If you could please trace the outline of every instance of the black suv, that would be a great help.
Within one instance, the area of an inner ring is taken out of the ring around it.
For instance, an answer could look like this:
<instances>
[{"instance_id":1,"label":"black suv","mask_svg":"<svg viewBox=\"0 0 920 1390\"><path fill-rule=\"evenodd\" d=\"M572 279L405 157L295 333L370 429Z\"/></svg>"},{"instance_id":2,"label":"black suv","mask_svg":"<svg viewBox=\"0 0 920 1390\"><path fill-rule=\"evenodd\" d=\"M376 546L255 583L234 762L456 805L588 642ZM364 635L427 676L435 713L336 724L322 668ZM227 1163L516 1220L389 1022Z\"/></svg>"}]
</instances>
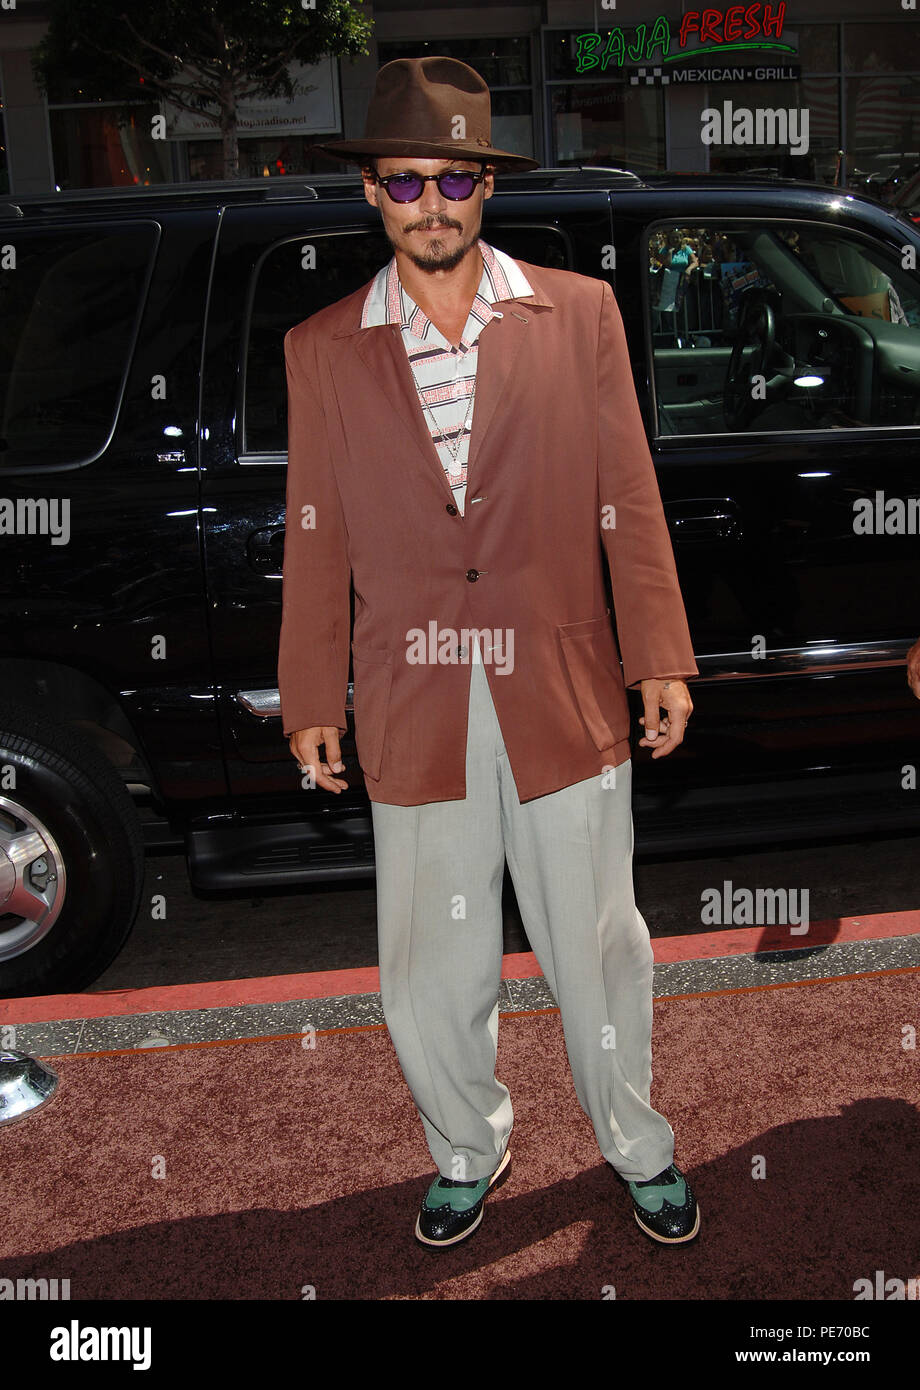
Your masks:
<instances>
[{"instance_id":1,"label":"black suv","mask_svg":"<svg viewBox=\"0 0 920 1390\"><path fill-rule=\"evenodd\" d=\"M36 196L0 204L0 517L3 685L0 697L0 991L9 996L86 987L116 955L139 908L145 847L184 842L194 886L261 886L373 874L372 824L351 730L343 743L348 793L305 790L281 729L276 675L284 533L286 403L282 340L288 327L367 282L392 253L356 176ZM920 796L913 783L920 710L905 681L904 655L920 629L917 559L920 542L920 228L870 200L836 189L783 181L564 169L501 177L484 210L483 237L516 258L609 280L621 306L700 669L690 734L676 755L654 763L636 750L635 813L638 849L674 850L917 825Z\"/></svg>"}]
</instances>

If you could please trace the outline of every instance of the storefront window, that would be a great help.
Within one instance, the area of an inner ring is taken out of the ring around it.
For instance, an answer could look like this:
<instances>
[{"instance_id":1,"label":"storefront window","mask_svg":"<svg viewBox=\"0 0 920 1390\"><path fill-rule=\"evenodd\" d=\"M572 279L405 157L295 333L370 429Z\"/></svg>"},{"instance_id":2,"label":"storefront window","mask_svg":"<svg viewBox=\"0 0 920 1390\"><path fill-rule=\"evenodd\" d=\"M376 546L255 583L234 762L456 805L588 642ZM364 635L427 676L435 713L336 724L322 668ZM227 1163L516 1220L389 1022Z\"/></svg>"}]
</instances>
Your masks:
<instances>
[{"instance_id":1,"label":"storefront window","mask_svg":"<svg viewBox=\"0 0 920 1390\"><path fill-rule=\"evenodd\" d=\"M316 152L308 152L309 146L320 137L278 133L262 137L242 137L239 142L239 175L243 178L274 177L288 175L305 175L324 172L342 173L344 166L342 161ZM188 164L188 178L192 180L223 179L224 175L222 140L210 139L189 140L186 144Z\"/></svg>"},{"instance_id":2,"label":"storefront window","mask_svg":"<svg viewBox=\"0 0 920 1390\"><path fill-rule=\"evenodd\" d=\"M120 119L118 106L93 105L49 109L55 184L60 189L147 185L168 182L172 177L171 149L167 141L153 139L151 121L160 109L156 104L139 104L126 119Z\"/></svg>"},{"instance_id":3,"label":"storefront window","mask_svg":"<svg viewBox=\"0 0 920 1390\"><path fill-rule=\"evenodd\" d=\"M920 166L920 76L896 76L848 78L846 87L848 143L848 184L887 203Z\"/></svg>"},{"instance_id":4,"label":"storefront window","mask_svg":"<svg viewBox=\"0 0 920 1390\"><path fill-rule=\"evenodd\" d=\"M506 37L472 37L459 39L437 39L429 41L404 40L379 42L378 57L381 65L399 58L425 57L433 54L450 57L466 63L479 73L490 87L529 86L531 81L530 36Z\"/></svg>"},{"instance_id":5,"label":"storefront window","mask_svg":"<svg viewBox=\"0 0 920 1390\"><path fill-rule=\"evenodd\" d=\"M710 144L710 168L717 172L758 172L832 184L835 178L840 136L838 84L836 78L803 77L799 82L720 83L717 91L709 87L709 101L718 110L725 101L730 101L733 109L746 108L755 114L759 111L808 112L807 141L801 119L794 132L787 116L785 133L782 127L782 115L764 126L764 133L785 137L784 142L748 144Z\"/></svg>"},{"instance_id":6,"label":"storefront window","mask_svg":"<svg viewBox=\"0 0 920 1390\"><path fill-rule=\"evenodd\" d=\"M566 31L546 30L544 36L544 57L547 81L571 79L577 72L577 64L578 46L577 41L578 31ZM608 70L608 76L614 76L614 68ZM585 24L585 32L593 27Z\"/></svg>"},{"instance_id":7,"label":"storefront window","mask_svg":"<svg viewBox=\"0 0 920 1390\"><path fill-rule=\"evenodd\" d=\"M412 40L389 41L378 43L378 58L381 65L399 58L413 58L436 54L458 59L477 71L490 88L492 103L492 141L495 146L513 153L535 158L531 58L531 39L527 36L514 37L471 37L467 39L440 39L424 42Z\"/></svg>"},{"instance_id":8,"label":"storefront window","mask_svg":"<svg viewBox=\"0 0 920 1390\"><path fill-rule=\"evenodd\" d=\"M804 73L836 73L839 69L839 24L799 24L784 32L784 37L797 42L797 61Z\"/></svg>"},{"instance_id":9,"label":"storefront window","mask_svg":"<svg viewBox=\"0 0 920 1390\"><path fill-rule=\"evenodd\" d=\"M660 34L649 16L626 18L595 5L593 16L578 27L554 28L542 25L532 34L384 40L377 45L380 65L398 58L445 54L471 65L491 89L493 144L517 153L542 158L547 166L576 164L627 165L640 173L687 165L732 173L757 171L848 186L889 202L920 167L920 27L918 19L808 23L788 12L782 35L795 49L785 80L757 81L753 72L733 72L736 82L717 82L711 73L691 73L692 63L677 64L680 24L661 15ZM65 188L158 184L177 177L200 180L224 178L221 140L194 133L180 140L152 140L149 118L160 111L159 104L140 100L125 123L115 102L88 102L78 79L52 92L49 114L56 185ZM732 140L695 149L696 112L728 102L750 112L808 112L808 143L779 135L773 143ZM317 137L285 132L283 127L269 134L240 138L240 177L261 178L343 171L344 162L309 149ZM578 39L589 32L614 30L622 23L621 42L604 49L604 59ZM0 193L8 188L5 143L0 120ZM543 45L542 79L534 64L534 43ZM722 66L715 55L700 66Z\"/></svg>"},{"instance_id":10,"label":"storefront window","mask_svg":"<svg viewBox=\"0 0 920 1390\"><path fill-rule=\"evenodd\" d=\"M882 23L845 23L843 33L844 67L847 72L908 72L920 70L920 22L914 19L906 22Z\"/></svg>"},{"instance_id":11,"label":"storefront window","mask_svg":"<svg viewBox=\"0 0 920 1390\"><path fill-rule=\"evenodd\" d=\"M574 83L550 87L553 137L552 164L563 165L571 163L613 165L624 163L638 171L656 171L665 168L663 96L661 89L614 83L599 84Z\"/></svg>"},{"instance_id":12,"label":"storefront window","mask_svg":"<svg viewBox=\"0 0 920 1390\"><path fill-rule=\"evenodd\" d=\"M564 80L580 75L613 77L643 64L661 64L666 55L671 60L680 55L679 22L673 21L667 30L657 31L660 42L651 46L653 23L646 15L622 22L624 33L624 50L612 49L605 59L606 43L600 50L599 66L592 68L589 52L580 58L579 36L589 32L605 33L621 23L611 11L594 25L586 23L578 30L560 30L548 29L544 31L544 53L547 81ZM794 60L804 72L827 73L839 71L839 24L794 24L787 14L787 23L781 36L797 50ZM641 37L646 44L645 56L640 56L636 47ZM579 61L584 65L579 75Z\"/></svg>"}]
</instances>

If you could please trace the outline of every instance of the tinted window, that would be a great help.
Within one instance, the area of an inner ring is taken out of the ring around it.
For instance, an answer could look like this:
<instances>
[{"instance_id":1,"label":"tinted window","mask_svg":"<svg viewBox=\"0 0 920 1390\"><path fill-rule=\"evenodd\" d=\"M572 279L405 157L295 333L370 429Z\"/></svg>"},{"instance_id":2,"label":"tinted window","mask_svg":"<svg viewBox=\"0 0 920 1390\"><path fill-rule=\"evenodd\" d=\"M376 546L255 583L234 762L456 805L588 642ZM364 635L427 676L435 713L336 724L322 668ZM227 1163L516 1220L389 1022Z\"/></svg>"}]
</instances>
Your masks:
<instances>
[{"instance_id":1,"label":"tinted window","mask_svg":"<svg viewBox=\"0 0 920 1390\"><path fill-rule=\"evenodd\" d=\"M564 234L557 228L499 223L485 227L483 233L485 240L491 245L516 259L549 268L573 269L573 258L570 244Z\"/></svg>"},{"instance_id":2,"label":"tinted window","mask_svg":"<svg viewBox=\"0 0 920 1390\"><path fill-rule=\"evenodd\" d=\"M369 232L348 233L331 236L300 237L274 246L258 264L251 300L245 361L243 428L243 452L284 452L287 447L287 408L283 340L289 328L368 283L393 254L382 229Z\"/></svg>"},{"instance_id":3,"label":"tinted window","mask_svg":"<svg viewBox=\"0 0 920 1390\"><path fill-rule=\"evenodd\" d=\"M40 232L15 230L2 235L0 290L0 468L86 462L104 449L114 426L158 232L151 223L105 230Z\"/></svg>"},{"instance_id":4,"label":"tinted window","mask_svg":"<svg viewBox=\"0 0 920 1390\"><path fill-rule=\"evenodd\" d=\"M392 249L382 230L299 238L274 246L258 265L252 293L244 373L243 452L284 452L287 447L287 406L283 343L287 330L305 318L367 284L392 257ZM554 228L499 226L484 228L485 241L514 257L536 264L566 268L571 261L565 238Z\"/></svg>"}]
</instances>

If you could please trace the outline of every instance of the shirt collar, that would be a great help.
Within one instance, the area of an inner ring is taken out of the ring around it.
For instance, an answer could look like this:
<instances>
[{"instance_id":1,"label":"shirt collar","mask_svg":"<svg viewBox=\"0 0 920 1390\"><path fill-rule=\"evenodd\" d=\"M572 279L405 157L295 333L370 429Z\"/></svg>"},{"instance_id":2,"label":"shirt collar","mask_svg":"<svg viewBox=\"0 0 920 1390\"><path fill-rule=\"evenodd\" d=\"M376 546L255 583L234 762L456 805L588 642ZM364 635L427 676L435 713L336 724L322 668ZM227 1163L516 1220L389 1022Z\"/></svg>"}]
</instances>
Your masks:
<instances>
[{"instance_id":1,"label":"shirt collar","mask_svg":"<svg viewBox=\"0 0 920 1390\"><path fill-rule=\"evenodd\" d=\"M365 328L387 324L395 324L412 331L414 318L418 327L423 327L422 320L427 320L400 283L395 256L375 276L364 302L360 327ZM489 245L480 238L477 244L483 259L483 270L476 297L488 305L511 299L533 296L534 292L518 264L507 254ZM471 311L476 314L476 299Z\"/></svg>"}]
</instances>

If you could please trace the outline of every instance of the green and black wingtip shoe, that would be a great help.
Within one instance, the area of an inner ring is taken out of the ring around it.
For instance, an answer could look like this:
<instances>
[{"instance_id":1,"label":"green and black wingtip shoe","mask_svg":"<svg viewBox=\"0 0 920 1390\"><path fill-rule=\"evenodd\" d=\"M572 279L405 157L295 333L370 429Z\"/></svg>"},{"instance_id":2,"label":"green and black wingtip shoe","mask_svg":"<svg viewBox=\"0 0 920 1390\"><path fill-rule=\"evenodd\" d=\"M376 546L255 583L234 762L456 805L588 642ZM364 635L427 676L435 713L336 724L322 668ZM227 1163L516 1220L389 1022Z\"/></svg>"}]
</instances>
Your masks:
<instances>
[{"instance_id":1,"label":"green and black wingtip shoe","mask_svg":"<svg viewBox=\"0 0 920 1390\"><path fill-rule=\"evenodd\" d=\"M635 1218L642 1230L653 1239L661 1243L674 1244L689 1242L697 1236L700 1228L700 1214L696 1199L687 1180L674 1163L649 1180L629 1181L617 1176L627 1187L632 1199Z\"/></svg>"},{"instance_id":2,"label":"green and black wingtip shoe","mask_svg":"<svg viewBox=\"0 0 920 1390\"><path fill-rule=\"evenodd\" d=\"M438 1174L432 1182L423 1200L415 1228L416 1239L429 1246L447 1246L457 1243L471 1235L482 1221L484 1197L504 1181L510 1173L510 1150L506 1149L501 1162L492 1174L480 1180L466 1181L447 1179Z\"/></svg>"}]
</instances>

